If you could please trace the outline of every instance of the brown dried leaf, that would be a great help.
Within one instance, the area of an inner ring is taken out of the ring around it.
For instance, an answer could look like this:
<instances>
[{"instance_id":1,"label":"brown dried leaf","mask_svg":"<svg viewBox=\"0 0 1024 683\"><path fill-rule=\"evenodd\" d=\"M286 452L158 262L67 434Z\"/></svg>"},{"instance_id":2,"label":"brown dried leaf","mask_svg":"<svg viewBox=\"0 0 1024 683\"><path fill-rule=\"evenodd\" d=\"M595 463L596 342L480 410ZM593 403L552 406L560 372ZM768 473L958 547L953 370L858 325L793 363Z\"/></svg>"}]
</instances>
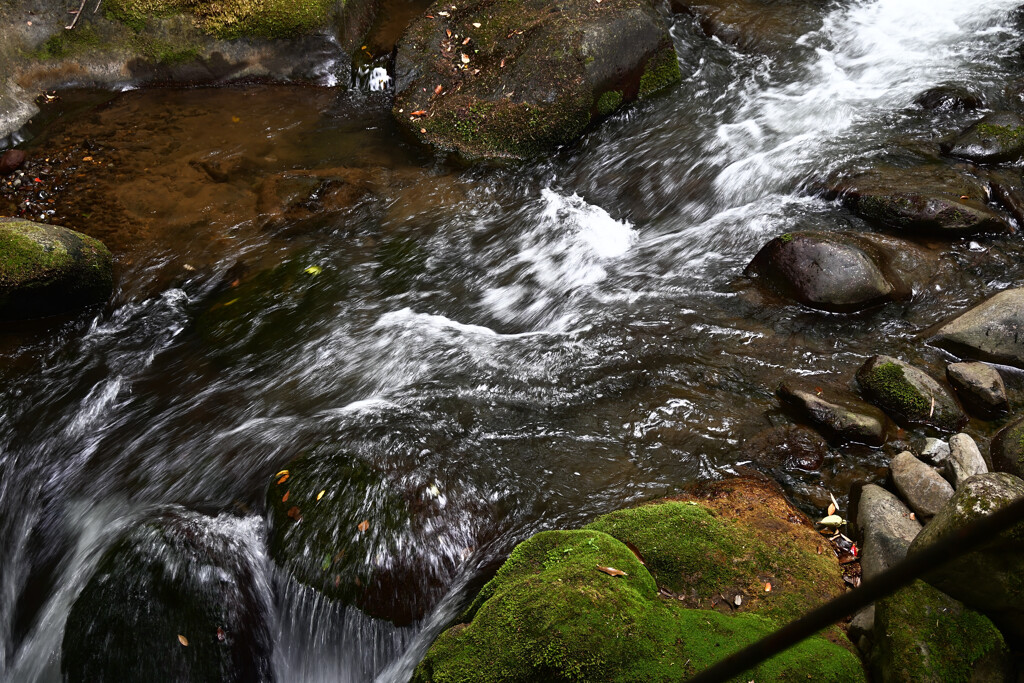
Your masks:
<instances>
[{"instance_id":1,"label":"brown dried leaf","mask_svg":"<svg viewBox=\"0 0 1024 683\"><path fill-rule=\"evenodd\" d=\"M598 565L597 568L598 570L607 574L611 576L616 577L627 576L627 573L621 570L611 567L602 566Z\"/></svg>"},{"instance_id":2,"label":"brown dried leaf","mask_svg":"<svg viewBox=\"0 0 1024 683\"><path fill-rule=\"evenodd\" d=\"M190 644L189 643L188 639L183 635L179 634L177 637L181 645L186 647Z\"/></svg>"},{"instance_id":3,"label":"brown dried leaf","mask_svg":"<svg viewBox=\"0 0 1024 683\"><path fill-rule=\"evenodd\" d=\"M296 506L292 506L287 512L287 516L291 518L296 521L301 520L301 510Z\"/></svg>"},{"instance_id":4,"label":"brown dried leaf","mask_svg":"<svg viewBox=\"0 0 1024 683\"><path fill-rule=\"evenodd\" d=\"M290 491L286 491L286 492L282 498L282 502L285 503L287 502L290 496Z\"/></svg>"},{"instance_id":5,"label":"brown dried leaf","mask_svg":"<svg viewBox=\"0 0 1024 683\"><path fill-rule=\"evenodd\" d=\"M364 520L356 526L360 532L366 532L369 528L370 524L368 520Z\"/></svg>"},{"instance_id":6,"label":"brown dried leaf","mask_svg":"<svg viewBox=\"0 0 1024 683\"><path fill-rule=\"evenodd\" d=\"M448 38L451 38L452 36L452 32L450 29L446 29L446 34Z\"/></svg>"},{"instance_id":7,"label":"brown dried leaf","mask_svg":"<svg viewBox=\"0 0 1024 683\"><path fill-rule=\"evenodd\" d=\"M468 37L467 37L462 41L462 45L467 45L470 41L471 39Z\"/></svg>"},{"instance_id":8,"label":"brown dried leaf","mask_svg":"<svg viewBox=\"0 0 1024 683\"><path fill-rule=\"evenodd\" d=\"M828 506L828 513L827 511L828 516L830 516L834 515L836 511L836 507L833 503Z\"/></svg>"},{"instance_id":9,"label":"brown dried leaf","mask_svg":"<svg viewBox=\"0 0 1024 683\"><path fill-rule=\"evenodd\" d=\"M435 87L434 92L435 95L440 95L443 90L443 86L439 84Z\"/></svg>"}]
</instances>

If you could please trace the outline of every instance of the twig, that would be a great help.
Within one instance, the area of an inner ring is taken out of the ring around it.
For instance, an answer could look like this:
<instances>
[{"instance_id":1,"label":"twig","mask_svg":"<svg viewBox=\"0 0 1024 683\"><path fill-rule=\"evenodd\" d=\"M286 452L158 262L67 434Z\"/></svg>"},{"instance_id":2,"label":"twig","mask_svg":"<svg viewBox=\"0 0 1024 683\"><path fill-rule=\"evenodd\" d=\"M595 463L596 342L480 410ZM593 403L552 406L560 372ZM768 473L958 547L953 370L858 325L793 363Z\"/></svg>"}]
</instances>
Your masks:
<instances>
[{"instance_id":1,"label":"twig","mask_svg":"<svg viewBox=\"0 0 1024 683\"><path fill-rule=\"evenodd\" d=\"M77 22L81 15L86 3L86 0L81 0L81 3L77 11L73 12L75 16L70 25L65 26L65 30L72 30L75 26Z\"/></svg>"}]
</instances>

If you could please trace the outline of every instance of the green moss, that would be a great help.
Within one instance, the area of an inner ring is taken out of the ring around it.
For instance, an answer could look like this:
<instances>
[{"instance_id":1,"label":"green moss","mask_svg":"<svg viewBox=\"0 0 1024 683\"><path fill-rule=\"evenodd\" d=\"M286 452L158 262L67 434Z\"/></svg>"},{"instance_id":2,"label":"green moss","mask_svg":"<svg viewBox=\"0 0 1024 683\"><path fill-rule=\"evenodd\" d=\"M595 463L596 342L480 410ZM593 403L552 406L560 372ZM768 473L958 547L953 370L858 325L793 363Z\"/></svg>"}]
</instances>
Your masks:
<instances>
[{"instance_id":1,"label":"green moss","mask_svg":"<svg viewBox=\"0 0 1024 683\"><path fill-rule=\"evenodd\" d=\"M616 90L604 92L597 100L595 107L597 114L601 116L607 116L613 113L623 103L623 92Z\"/></svg>"},{"instance_id":2,"label":"green moss","mask_svg":"<svg viewBox=\"0 0 1024 683\"><path fill-rule=\"evenodd\" d=\"M0 223L0 281L0 285L5 287L22 286L49 276L72 265L72 258L63 242L52 238L44 228L28 222Z\"/></svg>"},{"instance_id":3,"label":"green moss","mask_svg":"<svg viewBox=\"0 0 1024 683\"><path fill-rule=\"evenodd\" d=\"M975 129L982 136L996 139L1001 147L1011 148L1024 145L1024 127L1015 127L994 125L989 123L978 123Z\"/></svg>"},{"instance_id":4,"label":"green moss","mask_svg":"<svg viewBox=\"0 0 1024 683\"><path fill-rule=\"evenodd\" d=\"M789 242L793 240L794 236L790 233L785 233L779 237L780 241L785 242Z\"/></svg>"},{"instance_id":5,"label":"green moss","mask_svg":"<svg viewBox=\"0 0 1024 683\"><path fill-rule=\"evenodd\" d=\"M872 371L857 378L862 385L888 407L894 407L908 416L927 414L931 403L913 387L905 378L903 368L892 362L878 364Z\"/></svg>"},{"instance_id":6,"label":"green moss","mask_svg":"<svg viewBox=\"0 0 1024 683\"><path fill-rule=\"evenodd\" d=\"M681 80L681 73L676 52L669 41L648 61L640 80L638 98L643 99Z\"/></svg>"},{"instance_id":7,"label":"green moss","mask_svg":"<svg viewBox=\"0 0 1024 683\"><path fill-rule=\"evenodd\" d=\"M210 35L227 39L249 36L276 38L294 36L312 31L326 24L332 0L226 0L222 2L206 2L198 0L107 0L105 5L108 17L121 22L139 32L152 20L182 14L192 15L197 26Z\"/></svg>"},{"instance_id":8,"label":"green moss","mask_svg":"<svg viewBox=\"0 0 1024 683\"><path fill-rule=\"evenodd\" d=\"M651 576L626 545L605 534L594 530L541 532L518 546L462 617L467 621L448 630L437 639L417 669L413 680L422 683L482 683L542 681L661 682L680 681L777 628L771 620L752 614L726 615L714 611L685 609L678 601L661 599ZM817 636L758 666L741 680L776 681L863 681L863 671L854 655ZM624 576L610 576L598 567L610 567L625 572Z\"/></svg>"},{"instance_id":9,"label":"green moss","mask_svg":"<svg viewBox=\"0 0 1024 683\"><path fill-rule=\"evenodd\" d=\"M63 30L53 35L39 47L33 55L34 58L42 60L59 59L73 56L97 49L104 42L92 26L84 25L72 30Z\"/></svg>"},{"instance_id":10,"label":"green moss","mask_svg":"<svg viewBox=\"0 0 1024 683\"><path fill-rule=\"evenodd\" d=\"M987 655L1006 649L1003 638L990 620L921 581L915 583L880 601L876 613L876 629L880 651L876 665L884 668L887 680L962 683L970 681L977 663Z\"/></svg>"}]
</instances>

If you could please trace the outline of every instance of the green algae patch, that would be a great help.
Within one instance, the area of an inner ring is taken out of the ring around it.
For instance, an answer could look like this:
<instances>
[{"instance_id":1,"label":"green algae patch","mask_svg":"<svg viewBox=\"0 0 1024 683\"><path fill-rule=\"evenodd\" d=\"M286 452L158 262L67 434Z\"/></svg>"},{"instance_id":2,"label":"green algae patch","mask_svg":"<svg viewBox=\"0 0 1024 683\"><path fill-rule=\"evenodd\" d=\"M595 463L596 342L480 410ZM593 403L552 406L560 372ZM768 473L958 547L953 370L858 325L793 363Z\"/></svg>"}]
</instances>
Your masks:
<instances>
[{"instance_id":1,"label":"green algae patch","mask_svg":"<svg viewBox=\"0 0 1024 683\"><path fill-rule=\"evenodd\" d=\"M904 681L944 683L966 683L972 680L1006 680L1000 675L974 677L976 672L988 671L992 674L1002 673L1006 663L1006 648L1002 635L989 619L921 581L916 581L909 586L879 601L876 606L875 639L878 643L872 664L880 681Z\"/></svg>"},{"instance_id":2,"label":"green algae patch","mask_svg":"<svg viewBox=\"0 0 1024 683\"><path fill-rule=\"evenodd\" d=\"M902 367L894 363L890 362L878 365L870 372L865 374L861 383L868 390L886 402L909 414L927 411L929 406L929 401L907 381Z\"/></svg>"},{"instance_id":3,"label":"green algae patch","mask_svg":"<svg viewBox=\"0 0 1024 683\"><path fill-rule=\"evenodd\" d=\"M644 99L678 82L681 78L681 73L676 52L668 40L648 62L640 79L638 97Z\"/></svg>"},{"instance_id":4,"label":"green algae patch","mask_svg":"<svg viewBox=\"0 0 1024 683\"><path fill-rule=\"evenodd\" d=\"M412 677L417 683L510 683L542 680L636 682L680 681L777 628L771 620L752 614L727 615L707 610L694 610L660 596L653 578L626 545L597 530L541 532L518 546L464 614L461 622L439 636ZM815 636L749 672L742 680L775 681L864 681L857 657L822 638Z\"/></svg>"},{"instance_id":5,"label":"green algae patch","mask_svg":"<svg viewBox=\"0 0 1024 683\"><path fill-rule=\"evenodd\" d=\"M929 426L945 432L958 431L967 421L967 417L950 390L943 384L922 370L897 359L886 356L874 356L857 373L856 380L865 397L892 417L903 426Z\"/></svg>"},{"instance_id":6,"label":"green algae patch","mask_svg":"<svg viewBox=\"0 0 1024 683\"><path fill-rule=\"evenodd\" d=\"M110 295L113 285L111 254L101 242L84 234L63 228L14 218L0 218L0 318L23 318L49 315L100 302Z\"/></svg>"},{"instance_id":7,"label":"green algae patch","mask_svg":"<svg viewBox=\"0 0 1024 683\"><path fill-rule=\"evenodd\" d=\"M670 590L686 606L758 613L782 624L846 592L837 558L803 514L788 502L774 484L752 479L735 479L705 484L679 499L622 510L600 517L586 528L606 532L636 549L660 587ZM833 633L839 643L847 640L841 634Z\"/></svg>"},{"instance_id":8,"label":"green algae patch","mask_svg":"<svg viewBox=\"0 0 1024 683\"><path fill-rule=\"evenodd\" d=\"M53 35L42 44L32 55L33 59L44 60L54 60L81 55L101 48L104 44L104 40L93 26L85 25L73 30L63 30Z\"/></svg>"},{"instance_id":9,"label":"green algae patch","mask_svg":"<svg viewBox=\"0 0 1024 683\"><path fill-rule=\"evenodd\" d=\"M603 116L607 116L615 112L621 106L623 99L623 95L621 91L614 90L603 93L596 101L595 108L598 115Z\"/></svg>"},{"instance_id":10,"label":"green algae patch","mask_svg":"<svg viewBox=\"0 0 1024 683\"><path fill-rule=\"evenodd\" d=\"M140 32L150 20L185 15L192 17L196 25L206 33L220 38L231 39L243 36L273 38L289 37L311 32L325 25L334 0L231 0L213 3L196 0L108 0L104 5L108 17L124 24Z\"/></svg>"}]
</instances>

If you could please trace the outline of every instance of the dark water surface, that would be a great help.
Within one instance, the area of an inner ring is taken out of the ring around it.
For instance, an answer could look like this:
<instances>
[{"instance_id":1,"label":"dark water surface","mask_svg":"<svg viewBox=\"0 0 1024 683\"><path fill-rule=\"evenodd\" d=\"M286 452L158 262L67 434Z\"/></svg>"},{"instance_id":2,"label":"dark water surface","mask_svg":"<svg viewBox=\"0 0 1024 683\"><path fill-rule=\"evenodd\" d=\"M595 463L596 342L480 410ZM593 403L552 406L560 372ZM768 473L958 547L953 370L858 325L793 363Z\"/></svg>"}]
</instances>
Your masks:
<instances>
[{"instance_id":1,"label":"dark water surface","mask_svg":"<svg viewBox=\"0 0 1024 683\"><path fill-rule=\"evenodd\" d=\"M540 529L578 526L598 514L669 493L696 479L719 477L745 466L741 445L760 430L788 421L773 394L781 378L796 373L845 384L870 354L895 354L941 373L944 356L918 340L923 330L994 291L1020 283L1021 238L1007 235L928 244L935 278L906 302L847 317L812 312L765 294L742 277L743 268L768 239L796 228L868 230L866 225L804 189L833 172L850 172L886 158L929 158L940 139L971 121L971 114L926 113L910 106L919 91L949 80L972 84L996 107L1006 103L1002 87L1020 71L1010 12L1017 2L881 0L847 3L816 18L821 27L784 55L747 54L707 38L684 16L673 27L685 81L665 96L617 114L573 147L526 165L464 169L442 163L396 136L386 95L341 87L263 86L61 94L66 111L24 146L61 164L63 180L47 219L98 236L116 253L117 290L109 306L73 319L17 325L0 331L0 615L0 675L11 681L59 681L60 641L69 605L117 531L158 505L179 504L214 516L266 570L276 632L275 670L279 681L402 680L467 592L514 544ZM389 540L425 578L407 590L430 606L424 620L402 629L317 597L269 565L261 520L270 477L297 455L325 444L351 451L379 482L351 505L369 510L392 489L433 500L429 531L398 530ZM776 472L803 507L813 513L887 462L885 450L831 449L820 472ZM304 187L322 177L341 178L343 202L274 218L274 188ZM991 427L971 424L982 441Z\"/></svg>"}]
</instances>

